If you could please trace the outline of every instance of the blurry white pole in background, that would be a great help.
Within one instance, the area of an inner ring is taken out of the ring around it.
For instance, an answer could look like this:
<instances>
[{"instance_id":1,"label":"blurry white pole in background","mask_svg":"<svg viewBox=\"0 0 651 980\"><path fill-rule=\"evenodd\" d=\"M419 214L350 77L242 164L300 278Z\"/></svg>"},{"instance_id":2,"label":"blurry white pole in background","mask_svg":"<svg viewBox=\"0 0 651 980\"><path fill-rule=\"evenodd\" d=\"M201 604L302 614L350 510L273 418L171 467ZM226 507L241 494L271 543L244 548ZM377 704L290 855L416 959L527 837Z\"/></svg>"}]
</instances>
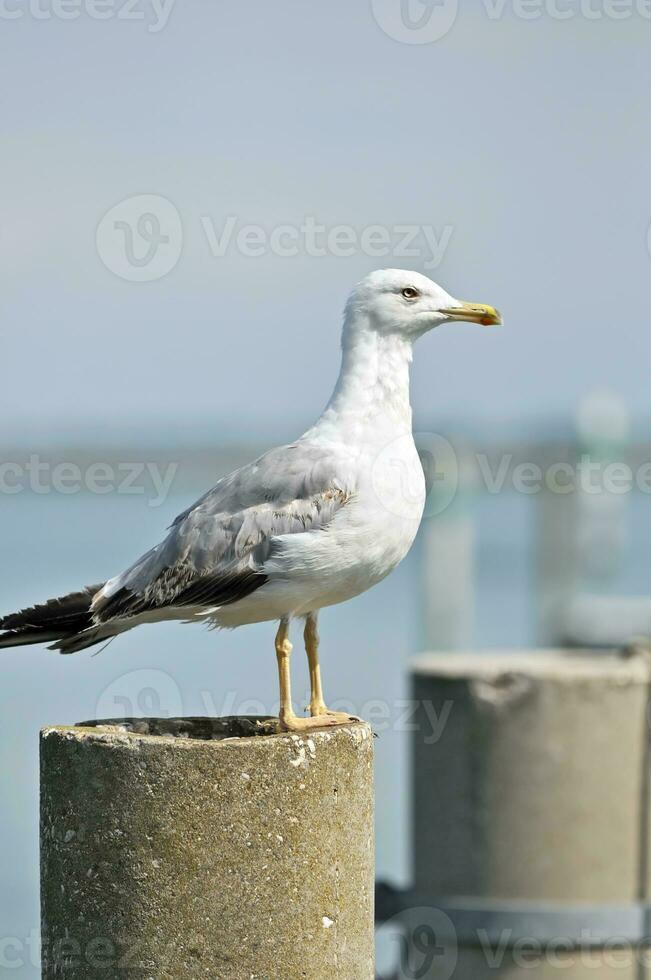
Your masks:
<instances>
[{"instance_id":1,"label":"blurry white pole in background","mask_svg":"<svg viewBox=\"0 0 651 980\"><path fill-rule=\"evenodd\" d=\"M475 489L469 453L464 448L456 450L454 460L441 460L421 452L428 484L428 503L422 527L422 616L424 632L423 647L429 650L443 649L452 650L468 648L474 640L475 592L475 548L476 538L473 508Z\"/></svg>"},{"instance_id":2,"label":"blurry white pole in background","mask_svg":"<svg viewBox=\"0 0 651 980\"><path fill-rule=\"evenodd\" d=\"M600 642L593 637L584 637L575 613L581 608L586 596L608 592L620 570L624 555L628 494L611 492L604 484L604 472L609 464L623 461L627 455L629 434L629 416L625 403L616 395L607 391L594 391L582 400L576 416L576 445L569 448L566 460L547 460L548 465L569 463L574 476L574 486L564 493L565 477L558 479L558 488L553 491L546 485L538 496L539 506L536 552L537 590L537 643L543 646L569 642L578 644ZM591 602L591 615L598 611L598 603ZM605 632L599 631L605 645L610 641ZM624 627L622 641L628 639Z\"/></svg>"},{"instance_id":3,"label":"blurry white pole in background","mask_svg":"<svg viewBox=\"0 0 651 980\"><path fill-rule=\"evenodd\" d=\"M579 405L576 421L580 467L585 470L577 492L577 518L576 537L580 575L580 588L591 592L606 589L617 575L622 565L626 541L626 513L628 501L628 494L611 492L603 483L604 470L609 464L623 462L628 452L630 427L629 413L622 399L609 391L599 390L588 394ZM595 478L591 475L588 466L598 467Z\"/></svg>"}]
</instances>

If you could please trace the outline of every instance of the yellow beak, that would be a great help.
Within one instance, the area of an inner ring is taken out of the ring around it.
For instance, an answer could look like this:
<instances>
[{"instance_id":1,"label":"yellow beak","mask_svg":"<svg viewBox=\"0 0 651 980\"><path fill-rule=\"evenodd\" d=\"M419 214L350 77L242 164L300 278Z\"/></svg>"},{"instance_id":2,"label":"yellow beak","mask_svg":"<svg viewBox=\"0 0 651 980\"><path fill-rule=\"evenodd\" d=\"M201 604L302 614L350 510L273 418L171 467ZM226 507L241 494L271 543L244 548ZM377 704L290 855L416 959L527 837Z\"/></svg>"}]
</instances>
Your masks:
<instances>
[{"instance_id":1,"label":"yellow beak","mask_svg":"<svg viewBox=\"0 0 651 980\"><path fill-rule=\"evenodd\" d=\"M503 323L501 315L498 310L491 306L477 303L461 302L459 306L443 309L439 311L451 320L474 322L485 326L496 325L500 325Z\"/></svg>"}]
</instances>

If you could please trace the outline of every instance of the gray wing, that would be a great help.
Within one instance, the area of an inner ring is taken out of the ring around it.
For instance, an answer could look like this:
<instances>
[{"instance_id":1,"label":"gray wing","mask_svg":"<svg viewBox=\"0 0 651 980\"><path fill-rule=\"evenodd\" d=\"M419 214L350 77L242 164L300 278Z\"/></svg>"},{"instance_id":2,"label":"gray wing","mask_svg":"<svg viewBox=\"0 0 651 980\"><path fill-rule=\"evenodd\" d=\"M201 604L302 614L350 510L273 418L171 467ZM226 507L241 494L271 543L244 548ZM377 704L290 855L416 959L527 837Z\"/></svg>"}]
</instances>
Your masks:
<instances>
[{"instance_id":1,"label":"gray wing","mask_svg":"<svg viewBox=\"0 0 651 980\"><path fill-rule=\"evenodd\" d=\"M93 611L96 621L102 622L169 606L224 605L242 598L259 588L268 579L261 568L278 537L304 531L317 531L326 527L355 492L352 461L342 452L335 454L309 443L299 442L272 450L253 462L224 477L195 504L176 518L163 542L146 554L122 574L108 582L94 598Z\"/></svg>"}]
</instances>

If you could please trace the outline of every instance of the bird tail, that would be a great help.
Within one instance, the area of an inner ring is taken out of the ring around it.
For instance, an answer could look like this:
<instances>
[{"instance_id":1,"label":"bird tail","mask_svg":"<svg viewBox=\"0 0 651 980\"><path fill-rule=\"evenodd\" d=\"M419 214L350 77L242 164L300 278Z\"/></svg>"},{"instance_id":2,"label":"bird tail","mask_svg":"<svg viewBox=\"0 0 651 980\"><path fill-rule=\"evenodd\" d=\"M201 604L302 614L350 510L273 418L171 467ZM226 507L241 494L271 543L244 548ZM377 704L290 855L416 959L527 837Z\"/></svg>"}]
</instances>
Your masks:
<instances>
[{"instance_id":1,"label":"bird tail","mask_svg":"<svg viewBox=\"0 0 651 980\"><path fill-rule=\"evenodd\" d=\"M91 604L93 596L102 586L96 585L69 594L0 618L0 648L55 641L53 648L65 652L74 652L101 641L107 633L94 624L91 612Z\"/></svg>"}]
</instances>

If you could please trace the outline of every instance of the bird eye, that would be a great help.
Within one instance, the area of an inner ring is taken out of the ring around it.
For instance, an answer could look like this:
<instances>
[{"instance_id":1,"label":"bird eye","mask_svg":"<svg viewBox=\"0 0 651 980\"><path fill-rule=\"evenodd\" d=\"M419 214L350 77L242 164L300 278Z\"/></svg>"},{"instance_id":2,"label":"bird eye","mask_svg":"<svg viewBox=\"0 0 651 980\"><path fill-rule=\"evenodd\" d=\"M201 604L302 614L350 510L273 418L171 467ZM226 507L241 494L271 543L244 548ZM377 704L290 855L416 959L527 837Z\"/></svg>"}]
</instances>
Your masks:
<instances>
[{"instance_id":1,"label":"bird eye","mask_svg":"<svg viewBox=\"0 0 651 980\"><path fill-rule=\"evenodd\" d=\"M402 290L402 295L405 299L412 300L416 298L420 295L418 290L413 287L407 287Z\"/></svg>"}]
</instances>

